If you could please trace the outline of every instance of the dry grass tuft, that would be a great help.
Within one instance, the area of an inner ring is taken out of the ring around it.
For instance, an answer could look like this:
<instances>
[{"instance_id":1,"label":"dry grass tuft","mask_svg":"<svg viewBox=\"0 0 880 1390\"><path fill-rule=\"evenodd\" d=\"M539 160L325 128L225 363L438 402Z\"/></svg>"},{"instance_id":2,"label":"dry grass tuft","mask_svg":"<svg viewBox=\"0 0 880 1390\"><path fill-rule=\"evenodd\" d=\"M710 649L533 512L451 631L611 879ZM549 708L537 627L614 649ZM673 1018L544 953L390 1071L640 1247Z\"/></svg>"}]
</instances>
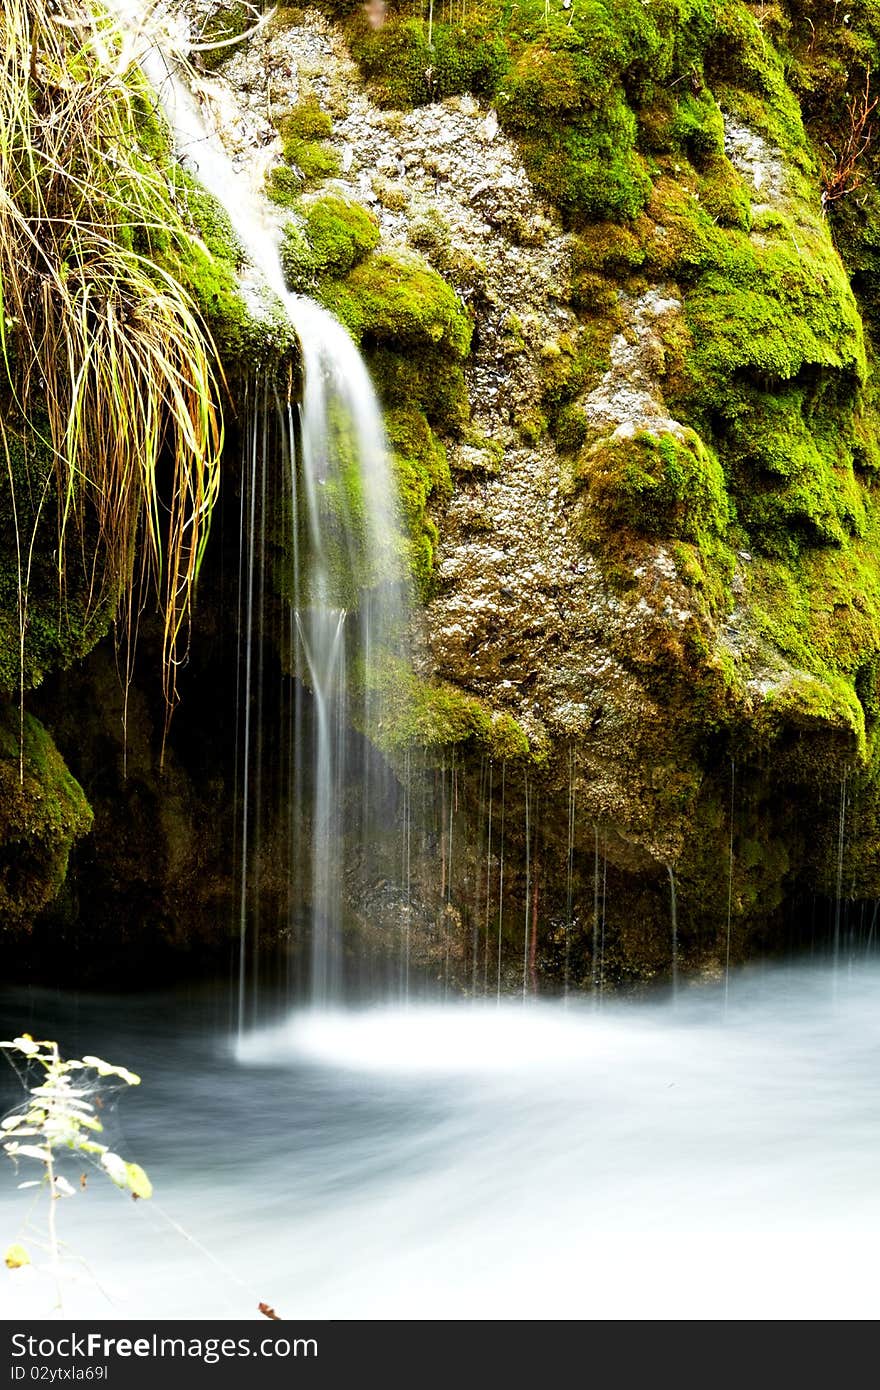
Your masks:
<instances>
[{"instance_id":1,"label":"dry grass tuft","mask_svg":"<svg viewBox=\"0 0 880 1390\"><path fill-rule=\"evenodd\" d=\"M90 0L5 0L0 19L0 354L0 390L26 428L40 436L55 460L59 579L62 589L71 564L83 565L91 604L99 605L121 592L121 626L131 635L148 592L157 594L164 618L163 681L169 715L176 701L177 669L184 655L193 595L218 486L221 431L212 342L187 291L149 257L150 245L181 246L189 234L166 177L167 158L145 148L139 130L149 104L132 52L107 13ZM36 536L17 537L22 644L26 641L29 562Z\"/></svg>"}]
</instances>

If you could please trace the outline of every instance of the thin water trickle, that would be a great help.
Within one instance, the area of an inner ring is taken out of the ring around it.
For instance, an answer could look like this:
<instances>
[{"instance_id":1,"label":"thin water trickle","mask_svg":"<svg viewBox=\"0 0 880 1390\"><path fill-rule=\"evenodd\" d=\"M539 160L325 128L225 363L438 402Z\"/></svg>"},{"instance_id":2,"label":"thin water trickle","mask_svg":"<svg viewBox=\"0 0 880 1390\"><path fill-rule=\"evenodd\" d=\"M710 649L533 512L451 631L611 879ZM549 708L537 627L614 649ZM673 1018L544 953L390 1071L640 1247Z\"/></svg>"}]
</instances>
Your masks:
<instances>
[{"instance_id":1,"label":"thin water trickle","mask_svg":"<svg viewBox=\"0 0 880 1390\"><path fill-rule=\"evenodd\" d=\"M497 936L496 984L496 1004L500 1006L501 1000L502 965L502 939L504 896L505 851L506 786L506 761L502 761L501 805L500 816L500 843L498 895Z\"/></svg>"},{"instance_id":2,"label":"thin water trickle","mask_svg":"<svg viewBox=\"0 0 880 1390\"><path fill-rule=\"evenodd\" d=\"M486 859L484 941L483 997L488 994L488 976L490 941L491 868L492 858L493 810L494 776L494 763L490 758L489 768L488 817Z\"/></svg>"},{"instance_id":3,"label":"thin water trickle","mask_svg":"<svg viewBox=\"0 0 880 1390\"><path fill-rule=\"evenodd\" d=\"M528 770L524 774L525 853L525 891L522 978L522 997L524 1002L527 996L531 911L531 875L532 871L531 856L531 818L530 791Z\"/></svg>"},{"instance_id":4,"label":"thin water trickle","mask_svg":"<svg viewBox=\"0 0 880 1390\"><path fill-rule=\"evenodd\" d=\"M565 937L564 946L564 999L568 999L570 982L570 962L571 940L573 925L573 890L575 811L576 802L574 780L574 750L572 745L569 750L568 789L567 856Z\"/></svg>"},{"instance_id":5,"label":"thin water trickle","mask_svg":"<svg viewBox=\"0 0 880 1390\"><path fill-rule=\"evenodd\" d=\"M245 988L247 976L248 902L250 875L251 794L252 790L251 764L252 711L251 698L254 633L255 518L257 435L255 428L247 428L243 435L241 506L242 526L240 534L237 705L237 730L241 730L241 762L236 748L236 774L241 796L238 870L239 874L239 930L238 1029L243 1031L245 1018Z\"/></svg>"},{"instance_id":6,"label":"thin water trickle","mask_svg":"<svg viewBox=\"0 0 880 1390\"><path fill-rule=\"evenodd\" d=\"M599 1001L601 1006L605 990L606 973L605 966L607 906L608 844L607 830L603 836L602 886L601 893L601 920L600 943L599 986Z\"/></svg>"},{"instance_id":7,"label":"thin water trickle","mask_svg":"<svg viewBox=\"0 0 880 1390\"><path fill-rule=\"evenodd\" d=\"M735 769L735 761L731 757L730 766L731 770L730 783L730 815L728 857L728 878L725 957L724 978L724 1006L727 1010L729 991L733 890L734 854Z\"/></svg>"},{"instance_id":8,"label":"thin water trickle","mask_svg":"<svg viewBox=\"0 0 880 1390\"><path fill-rule=\"evenodd\" d=\"M678 932L677 891L674 870L671 864L667 864L670 893L671 958L672 993L674 998L678 991Z\"/></svg>"},{"instance_id":9,"label":"thin water trickle","mask_svg":"<svg viewBox=\"0 0 880 1390\"><path fill-rule=\"evenodd\" d=\"M591 991L595 997L598 992L600 980L599 947L599 832L598 825L594 825L594 861L592 951L591 960Z\"/></svg>"},{"instance_id":10,"label":"thin water trickle","mask_svg":"<svg viewBox=\"0 0 880 1390\"><path fill-rule=\"evenodd\" d=\"M834 973L835 979L839 963L840 953L842 911L843 907L843 871L848 800L847 770L844 770L841 780L838 825L833 942Z\"/></svg>"}]
</instances>

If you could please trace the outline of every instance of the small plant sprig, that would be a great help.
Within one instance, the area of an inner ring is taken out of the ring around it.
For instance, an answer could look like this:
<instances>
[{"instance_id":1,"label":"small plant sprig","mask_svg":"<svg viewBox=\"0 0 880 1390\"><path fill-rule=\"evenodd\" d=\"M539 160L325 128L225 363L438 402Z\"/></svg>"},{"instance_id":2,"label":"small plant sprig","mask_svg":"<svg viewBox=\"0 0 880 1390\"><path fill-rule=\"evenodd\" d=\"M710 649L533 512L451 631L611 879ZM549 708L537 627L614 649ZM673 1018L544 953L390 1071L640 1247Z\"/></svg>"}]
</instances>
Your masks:
<instances>
[{"instance_id":1,"label":"small plant sprig","mask_svg":"<svg viewBox=\"0 0 880 1390\"><path fill-rule=\"evenodd\" d=\"M871 89L871 74L868 70L863 91L850 99L842 143L837 151L825 142L834 159L833 167L826 173L821 199L823 210L830 204L854 192L862 186L869 172L865 165L865 157L876 136L876 112L880 101L880 97L873 95Z\"/></svg>"},{"instance_id":2,"label":"small plant sprig","mask_svg":"<svg viewBox=\"0 0 880 1390\"><path fill-rule=\"evenodd\" d=\"M42 1165L42 1177L21 1181L19 1188L47 1187L49 1198L47 1225L51 1266L58 1286L60 1247L58 1239L55 1204L59 1198L74 1196L76 1189L58 1170L58 1159L63 1152L78 1154L100 1167L118 1187L129 1190L134 1199L146 1199L152 1196L152 1184L141 1166L126 1160L94 1137L104 1130L91 1095L100 1103L93 1081L87 1080L86 1073L94 1072L100 1080L115 1078L130 1086L140 1085L140 1077L126 1068L112 1065L91 1054L80 1059L63 1059L56 1041L35 1041L28 1033L0 1043L0 1048L24 1058L29 1065L38 1067L36 1083L27 1087L27 1099L0 1121L3 1150L16 1165L25 1158ZM5 1262L10 1269L30 1264L30 1256L24 1247L15 1243L6 1249Z\"/></svg>"}]
</instances>

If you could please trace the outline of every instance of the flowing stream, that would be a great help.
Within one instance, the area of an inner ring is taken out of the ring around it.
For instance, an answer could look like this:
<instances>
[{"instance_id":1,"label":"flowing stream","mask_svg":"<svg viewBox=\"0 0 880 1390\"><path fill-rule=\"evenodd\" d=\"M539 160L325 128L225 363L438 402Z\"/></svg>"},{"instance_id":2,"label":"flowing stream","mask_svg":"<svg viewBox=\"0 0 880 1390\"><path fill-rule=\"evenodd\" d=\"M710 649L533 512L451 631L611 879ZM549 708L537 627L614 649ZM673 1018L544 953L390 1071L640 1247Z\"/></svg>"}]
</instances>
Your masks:
<instances>
[{"instance_id":1,"label":"flowing stream","mask_svg":"<svg viewBox=\"0 0 880 1390\"><path fill-rule=\"evenodd\" d=\"M59 1037L70 1056L93 1050L140 1070L144 1083L105 1115L109 1143L145 1166L155 1185L154 1201L134 1203L95 1174L86 1191L60 1203L58 1226L71 1252L84 1258L108 1293L102 1294L85 1267L70 1262L65 1283L65 1316L255 1318L257 1301L269 1301L286 1318L874 1318L877 1311L876 1245L880 1226L880 1096L878 1080L880 964L870 959L840 967L835 991L830 964L784 966L731 974L726 1011L723 986L680 988L677 1001L580 1003L382 1007L345 1013L279 1010L274 1024L237 1043L233 999L219 992L121 1000L6 992L0 996L0 1027ZM0 1305L6 1318L51 1307L51 1288L35 1271L2 1272ZM0 1184L2 1238L35 1242L42 1219L8 1171ZM8 1072L3 1107L16 1096Z\"/></svg>"}]
</instances>

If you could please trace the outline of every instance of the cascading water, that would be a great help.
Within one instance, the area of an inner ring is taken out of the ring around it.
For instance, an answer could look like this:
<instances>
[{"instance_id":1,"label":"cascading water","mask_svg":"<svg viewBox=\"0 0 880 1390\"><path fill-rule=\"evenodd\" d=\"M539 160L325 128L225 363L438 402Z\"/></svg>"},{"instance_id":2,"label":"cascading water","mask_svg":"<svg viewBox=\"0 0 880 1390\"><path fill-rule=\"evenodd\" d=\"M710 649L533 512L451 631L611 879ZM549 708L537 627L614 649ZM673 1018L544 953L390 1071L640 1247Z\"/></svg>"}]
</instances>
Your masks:
<instances>
[{"instance_id":1,"label":"cascading water","mask_svg":"<svg viewBox=\"0 0 880 1390\"><path fill-rule=\"evenodd\" d=\"M343 894L343 808L348 770L348 732L353 722L368 730L376 717L373 667L377 651L393 640L399 655L406 627L406 601L395 522L395 499L381 414L367 369L347 331L320 305L287 291L275 230L203 115L173 56L157 38L156 10L151 6L150 27L139 46L138 62L157 93L174 136L177 155L224 208L255 272L283 307L302 349L302 398L297 409L273 399L266 383L255 387L243 431L239 652L240 946L239 1024L246 1016L245 981L249 963L256 979L259 895L251 891L260 812L263 662L260 637L266 593L267 455L280 449L287 465L287 491L280 504L289 514L290 565L289 664L297 686L292 702L290 791L302 817L310 825L311 999L324 1005L340 995ZM367 837L371 791L378 779L377 760L362 752L361 822ZM132 0L113 0L112 6L132 38L137 37L147 7ZM310 719L303 718L303 687L311 693ZM303 867L292 845L293 868Z\"/></svg>"},{"instance_id":2,"label":"cascading water","mask_svg":"<svg viewBox=\"0 0 880 1390\"><path fill-rule=\"evenodd\" d=\"M303 349L304 387L300 418L300 470L290 472L294 535L306 535L306 557L294 553L292 610L294 671L313 693L311 860L312 932L311 997L323 1005L340 994L342 889L339 871L343 833L341 814L346 776L346 732L352 720L352 681L348 669L348 643L352 638L362 686L361 719L370 728L374 653L403 630L402 591L394 565L393 499L382 420L368 373L348 333L318 305L294 295L285 300ZM365 844L368 838L372 760L367 753L363 763L362 818ZM358 608L355 634L344 603L348 592ZM345 473L352 464L356 469L355 497L350 492Z\"/></svg>"}]
</instances>

